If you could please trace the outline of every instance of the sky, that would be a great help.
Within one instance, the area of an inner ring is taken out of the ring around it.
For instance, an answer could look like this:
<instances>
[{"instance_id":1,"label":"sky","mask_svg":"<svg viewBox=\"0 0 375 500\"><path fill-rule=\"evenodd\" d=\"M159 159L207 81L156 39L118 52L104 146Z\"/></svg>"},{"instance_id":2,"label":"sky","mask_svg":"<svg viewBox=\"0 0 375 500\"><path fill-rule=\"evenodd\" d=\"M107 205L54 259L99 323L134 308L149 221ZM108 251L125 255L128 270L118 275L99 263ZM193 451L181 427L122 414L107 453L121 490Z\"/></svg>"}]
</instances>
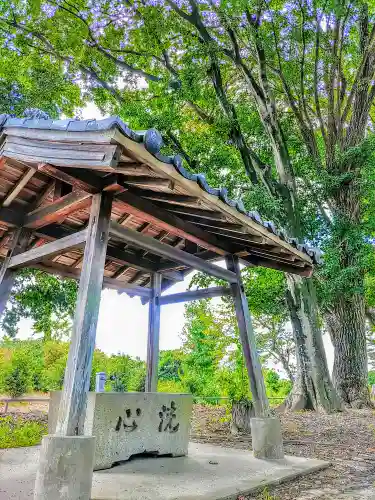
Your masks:
<instances>
[{"instance_id":1,"label":"sky","mask_svg":"<svg viewBox=\"0 0 375 500\"><path fill-rule=\"evenodd\" d=\"M147 344L148 306L142 304L140 298L136 297L131 298L125 294L119 294L114 290L105 289L102 293L96 340L96 347L108 354L115 354L119 352L146 360ZM184 303L164 305L161 309L160 342L160 350L180 348L182 343L181 336L184 324ZM93 103L89 103L82 111L82 119L99 119L103 117L98 109ZM32 322L28 320L21 320L20 325L20 332L17 338L24 339L32 336ZM323 337L329 369L332 370L333 362L333 348L327 333ZM192 275L190 275L182 282L177 283L169 289L168 293L176 293L184 291L188 288ZM221 299L211 299L217 303ZM218 266L225 263L218 262Z\"/></svg>"}]
</instances>

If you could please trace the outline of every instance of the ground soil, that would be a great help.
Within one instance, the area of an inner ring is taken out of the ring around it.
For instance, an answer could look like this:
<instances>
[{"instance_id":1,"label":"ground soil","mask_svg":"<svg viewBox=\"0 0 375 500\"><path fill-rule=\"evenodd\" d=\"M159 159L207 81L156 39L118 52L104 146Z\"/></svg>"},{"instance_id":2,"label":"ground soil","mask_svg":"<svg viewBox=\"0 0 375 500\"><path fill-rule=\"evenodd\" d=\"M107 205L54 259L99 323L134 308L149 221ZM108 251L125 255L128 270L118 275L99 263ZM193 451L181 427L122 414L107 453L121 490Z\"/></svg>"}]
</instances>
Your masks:
<instances>
[{"instance_id":1,"label":"ground soil","mask_svg":"<svg viewBox=\"0 0 375 500\"><path fill-rule=\"evenodd\" d=\"M375 500L375 410L348 410L338 414L326 415L313 412L283 413L279 414L281 420L286 454L323 459L331 462L332 466L324 470L272 488L267 492L261 492L257 495L239 498L239 500L256 499L261 500L326 500L331 499L344 500ZM232 436L230 432L229 415L224 406L204 405L194 405L191 437L192 441L214 444L221 446L251 450L251 436L243 434ZM44 403L19 404L8 406L11 413L20 417L45 421L48 405Z\"/></svg>"},{"instance_id":2,"label":"ground soil","mask_svg":"<svg viewBox=\"0 0 375 500\"><path fill-rule=\"evenodd\" d=\"M306 412L280 414L286 454L323 459L331 462L332 466L322 471L270 489L267 496L265 492L245 498L261 498L265 500L309 500L318 499L322 500L333 499L375 499L375 412L371 410L349 410L342 413L329 415ZM192 440L242 449L251 449L251 436L245 435L231 436L228 416L224 407L195 405L192 432Z\"/></svg>"}]
</instances>

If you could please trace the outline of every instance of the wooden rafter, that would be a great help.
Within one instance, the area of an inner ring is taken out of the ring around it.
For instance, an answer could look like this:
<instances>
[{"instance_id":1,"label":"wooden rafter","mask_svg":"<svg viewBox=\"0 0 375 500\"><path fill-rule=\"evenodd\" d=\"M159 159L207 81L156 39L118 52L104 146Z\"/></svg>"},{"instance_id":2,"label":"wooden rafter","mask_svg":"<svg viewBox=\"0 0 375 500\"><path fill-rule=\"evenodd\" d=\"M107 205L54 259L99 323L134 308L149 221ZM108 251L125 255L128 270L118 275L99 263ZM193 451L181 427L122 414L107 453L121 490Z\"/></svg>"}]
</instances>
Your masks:
<instances>
[{"instance_id":1,"label":"wooden rafter","mask_svg":"<svg viewBox=\"0 0 375 500\"><path fill-rule=\"evenodd\" d=\"M60 198L56 201L46 206L37 209L29 213L26 217L24 222L24 226L30 228L37 228L58 221L61 217L66 216L76 211L89 206L91 202L91 194L85 191L80 190L76 190Z\"/></svg>"},{"instance_id":2,"label":"wooden rafter","mask_svg":"<svg viewBox=\"0 0 375 500\"><path fill-rule=\"evenodd\" d=\"M154 239L123 227L113 221L110 226L110 234L115 237L121 240L126 241L140 248L151 251L152 253L172 260L202 271L215 277L229 281L234 280L234 274L211 263L204 261L200 258L183 251L175 249L168 245L161 243Z\"/></svg>"},{"instance_id":3,"label":"wooden rafter","mask_svg":"<svg viewBox=\"0 0 375 500\"><path fill-rule=\"evenodd\" d=\"M123 203L124 211L132 214L144 220L152 223L162 229L182 238L195 242L204 248L210 249L221 255L224 255L230 251L225 249L225 243L221 243L214 235L209 235L204 231L190 223L180 219L173 214L156 206L148 200L140 198L129 192L125 192L118 195L117 199Z\"/></svg>"},{"instance_id":4,"label":"wooden rafter","mask_svg":"<svg viewBox=\"0 0 375 500\"><path fill-rule=\"evenodd\" d=\"M23 189L34 174L36 170L33 168L28 168L17 182L6 195L2 202L2 206L6 207L9 206L22 190Z\"/></svg>"}]
</instances>

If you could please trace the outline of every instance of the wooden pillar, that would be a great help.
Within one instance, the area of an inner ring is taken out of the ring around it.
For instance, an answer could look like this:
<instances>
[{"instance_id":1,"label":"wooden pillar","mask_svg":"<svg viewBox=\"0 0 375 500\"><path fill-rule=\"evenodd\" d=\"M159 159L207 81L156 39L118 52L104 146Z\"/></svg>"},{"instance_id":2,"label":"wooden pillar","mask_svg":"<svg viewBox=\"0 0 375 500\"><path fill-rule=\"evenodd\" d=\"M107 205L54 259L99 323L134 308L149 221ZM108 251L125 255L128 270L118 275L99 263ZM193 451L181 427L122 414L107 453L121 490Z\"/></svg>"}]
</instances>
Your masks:
<instances>
[{"instance_id":1,"label":"wooden pillar","mask_svg":"<svg viewBox=\"0 0 375 500\"><path fill-rule=\"evenodd\" d=\"M252 394L255 413L256 417L262 417L269 416L269 404L265 389L264 381L259 358L256 347L254 332L252 326L251 316L249 311L247 299L245 294L240 272L238 257L230 255L226 257L227 268L236 274L237 278L237 282L230 285L234 301L241 342L242 346Z\"/></svg>"},{"instance_id":2,"label":"wooden pillar","mask_svg":"<svg viewBox=\"0 0 375 500\"><path fill-rule=\"evenodd\" d=\"M152 297L149 303L149 316L148 333L147 356L147 370L146 377L145 392L157 392L158 374L159 345L160 325L160 300L162 276L160 273L153 273L151 277Z\"/></svg>"},{"instance_id":3,"label":"wooden pillar","mask_svg":"<svg viewBox=\"0 0 375 500\"><path fill-rule=\"evenodd\" d=\"M15 271L11 269L8 269L8 265L12 257L21 253L26 249L31 233L29 229L19 228L14 232L10 248L2 264L0 272L0 317L1 317L6 307L15 279Z\"/></svg>"},{"instance_id":4,"label":"wooden pillar","mask_svg":"<svg viewBox=\"0 0 375 500\"><path fill-rule=\"evenodd\" d=\"M93 196L88 232L80 281L71 341L65 375L64 385L57 419L56 434L67 436L82 435L86 409L87 395L89 388L93 353L95 345L96 332L99 310L103 279L112 203L112 193L101 193Z\"/></svg>"}]
</instances>

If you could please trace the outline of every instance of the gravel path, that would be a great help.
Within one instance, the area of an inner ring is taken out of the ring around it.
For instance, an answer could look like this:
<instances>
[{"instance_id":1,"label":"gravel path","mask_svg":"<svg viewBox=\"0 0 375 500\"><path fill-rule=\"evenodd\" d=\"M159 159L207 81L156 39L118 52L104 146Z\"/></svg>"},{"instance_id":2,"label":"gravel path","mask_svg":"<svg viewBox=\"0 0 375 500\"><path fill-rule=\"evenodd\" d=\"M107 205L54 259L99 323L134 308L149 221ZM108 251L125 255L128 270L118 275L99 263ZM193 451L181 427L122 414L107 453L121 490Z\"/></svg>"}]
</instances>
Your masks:
<instances>
[{"instance_id":1,"label":"gravel path","mask_svg":"<svg viewBox=\"0 0 375 500\"><path fill-rule=\"evenodd\" d=\"M375 412L370 410L351 410L338 414L326 415L307 412L281 414L285 449L286 454L318 458L330 461L333 466L318 473L273 488L269 491L271 498L262 495L269 500L322 500L335 499L342 500L352 499L375 500ZM230 436L228 419L224 408L196 405L194 412L192 439L197 441L251 450L251 435Z\"/></svg>"}]
</instances>

